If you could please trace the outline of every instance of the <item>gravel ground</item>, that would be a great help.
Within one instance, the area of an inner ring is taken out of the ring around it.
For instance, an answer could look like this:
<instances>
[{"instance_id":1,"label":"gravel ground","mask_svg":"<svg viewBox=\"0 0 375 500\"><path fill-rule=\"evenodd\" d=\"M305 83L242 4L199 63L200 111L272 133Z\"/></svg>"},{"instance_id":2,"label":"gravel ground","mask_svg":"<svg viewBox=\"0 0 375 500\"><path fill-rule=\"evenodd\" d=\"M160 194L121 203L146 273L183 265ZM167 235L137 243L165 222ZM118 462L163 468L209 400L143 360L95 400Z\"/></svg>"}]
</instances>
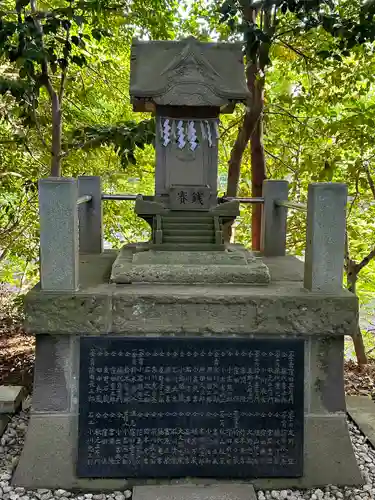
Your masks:
<instances>
[{"instance_id":1,"label":"gravel ground","mask_svg":"<svg viewBox=\"0 0 375 500\"><path fill-rule=\"evenodd\" d=\"M125 500L130 498L132 494L130 490L117 491L110 494L74 493L61 489L53 491L45 489L39 489L35 491L30 491L23 488L13 488L10 484L12 473L16 466L23 445L25 432L27 428L28 418L28 412L21 412L12 419L0 441L0 500ZM375 500L375 450L367 443L366 439L354 424L350 422L349 427L358 463L366 483L362 488L341 488L331 485L321 489L305 490L257 491L258 500L284 499L289 500L334 500L338 499L349 500Z\"/></svg>"}]
</instances>

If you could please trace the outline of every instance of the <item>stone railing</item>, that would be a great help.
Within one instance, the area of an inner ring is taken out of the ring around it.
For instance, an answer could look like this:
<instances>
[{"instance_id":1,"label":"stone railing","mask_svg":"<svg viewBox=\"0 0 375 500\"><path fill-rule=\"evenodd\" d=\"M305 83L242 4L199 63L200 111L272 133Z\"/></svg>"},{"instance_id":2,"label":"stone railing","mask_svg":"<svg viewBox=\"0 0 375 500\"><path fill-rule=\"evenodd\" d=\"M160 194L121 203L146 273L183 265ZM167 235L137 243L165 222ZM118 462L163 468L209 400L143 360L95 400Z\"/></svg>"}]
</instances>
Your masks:
<instances>
[{"instance_id":1,"label":"stone railing","mask_svg":"<svg viewBox=\"0 0 375 500\"><path fill-rule=\"evenodd\" d=\"M39 181L40 242L40 273L41 289L55 291L69 291L78 289L79 281L79 253L101 253L103 241L102 234L102 217L101 184L100 177L86 177L70 178L46 178Z\"/></svg>"},{"instance_id":2,"label":"stone railing","mask_svg":"<svg viewBox=\"0 0 375 500\"><path fill-rule=\"evenodd\" d=\"M347 190L346 184L334 183L313 183L308 186L308 198L307 205L288 201L288 181L266 180L263 186L263 196L264 200L262 222L262 253L266 256L284 256L286 252L287 209L297 209L307 211L305 259L304 270L304 287L309 290L333 292L342 289L345 241Z\"/></svg>"},{"instance_id":3,"label":"stone railing","mask_svg":"<svg viewBox=\"0 0 375 500\"><path fill-rule=\"evenodd\" d=\"M103 249L102 224L102 200L135 200L138 195L102 194L100 176L84 176L77 179L69 178L48 178L39 180L40 233L40 264L41 286L43 290L58 291L71 291L79 288L79 253L101 253ZM234 198L243 203L263 203L261 253L266 257L286 256L287 209L295 209L307 211L304 287L310 291L336 292L342 287L345 238L345 227L347 196L347 185L336 183L315 183L309 185L307 204L297 203L288 200L288 182L281 180L266 180L263 185L263 196L259 198ZM230 200L224 197L223 201Z\"/></svg>"}]
</instances>

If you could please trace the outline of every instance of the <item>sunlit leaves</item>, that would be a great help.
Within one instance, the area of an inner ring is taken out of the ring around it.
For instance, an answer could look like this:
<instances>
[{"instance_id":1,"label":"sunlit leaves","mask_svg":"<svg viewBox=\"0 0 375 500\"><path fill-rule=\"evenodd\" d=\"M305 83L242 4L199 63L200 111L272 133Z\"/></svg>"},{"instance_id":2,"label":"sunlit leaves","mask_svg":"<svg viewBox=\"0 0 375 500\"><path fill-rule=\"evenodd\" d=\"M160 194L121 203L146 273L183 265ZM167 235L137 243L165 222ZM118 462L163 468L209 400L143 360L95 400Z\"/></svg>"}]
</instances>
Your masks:
<instances>
[{"instance_id":1,"label":"sunlit leaves","mask_svg":"<svg viewBox=\"0 0 375 500\"><path fill-rule=\"evenodd\" d=\"M123 169L130 164L136 164L136 148L144 149L147 144L152 144L154 140L155 132L154 120L145 120L140 122L129 122L122 124L106 126L90 126L73 132L71 142L66 145L68 150L76 148L83 149L91 149L100 146L108 146L113 147L121 162Z\"/></svg>"}]
</instances>

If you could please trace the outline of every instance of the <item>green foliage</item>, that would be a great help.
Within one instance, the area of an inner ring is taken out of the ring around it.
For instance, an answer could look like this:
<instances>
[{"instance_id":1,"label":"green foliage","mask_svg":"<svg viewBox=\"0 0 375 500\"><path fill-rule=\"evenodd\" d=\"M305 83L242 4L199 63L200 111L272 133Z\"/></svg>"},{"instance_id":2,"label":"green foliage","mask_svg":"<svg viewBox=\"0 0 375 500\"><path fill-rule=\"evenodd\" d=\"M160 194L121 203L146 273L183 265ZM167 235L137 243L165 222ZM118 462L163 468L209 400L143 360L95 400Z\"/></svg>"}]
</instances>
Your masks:
<instances>
[{"instance_id":1,"label":"green foliage","mask_svg":"<svg viewBox=\"0 0 375 500\"><path fill-rule=\"evenodd\" d=\"M54 0L43 2L43 10L54 16L36 16L43 27L47 26L45 48L38 47L44 55L52 44L55 57L48 58L51 81L58 91L66 62L68 69L64 83L62 141L63 175L102 175L104 193L152 194L154 190L154 122L149 116L134 114L128 97L130 46L132 36L172 38L193 34L201 39L246 40L249 45L269 45L265 90L264 141L268 177L289 179L290 199L305 202L309 182L338 181L347 183L349 191L348 232L350 256L359 263L375 246L375 198L368 179L375 177L375 147L373 141L375 98L374 86L375 56L372 27L372 2L365 7L360 1L318 2L252 2L265 7L277 5L275 31L266 33L259 14L255 23L245 22L240 10L240 2L225 2L227 11L217 11L222 1L200 0L177 5L171 1L144 0L125 3L120 12L109 10L122 2L72 2L74 14L69 10L70 2ZM40 79L42 69L37 53L30 52L33 38L25 20L30 13L29 2L19 5L21 21L13 1L2 1L0 18L8 23L0 29L0 221L0 281L16 285L35 282L37 278L38 250L38 231L37 180L50 173L51 119L49 96ZM148 225L135 216L132 202L108 202L104 203L105 241L117 248L125 242L148 239L150 232ZM226 177L228 159L245 109L239 106L233 115L222 115L218 175ZM288 222L288 252L303 256L305 241L305 213L290 210ZM360 272L357 290L363 311L372 314L375 285L375 262L371 263ZM236 241L249 246L251 238L250 222L251 207L243 206L236 230ZM250 150L246 149L243 159L239 195L249 196L251 185ZM23 56L11 61L10 50L19 51L21 46ZM366 338L368 349L374 344L370 333ZM66 47L67 26L63 20L70 22L68 42ZM225 191L225 183L221 182L220 195Z\"/></svg>"},{"instance_id":2,"label":"green foliage","mask_svg":"<svg viewBox=\"0 0 375 500\"><path fill-rule=\"evenodd\" d=\"M133 121L122 124L103 126L90 126L74 131L72 135L72 142L67 145L68 151L75 148L84 149L94 148L100 146L107 146L111 145L118 156L124 169L129 164L136 164L136 147L144 150L146 145L153 143L155 136L155 123L153 119L151 120L144 120L138 123Z\"/></svg>"},{"instance_id":3,"label":"green foliage","mask_svg":"<svg viewBox=\"0 0 375 500\"><path fill-rule=\"evenodd\" d=\"M111 35L109 31L90 23L94 10L94 2L69 1L63 3L68 5L52 8L47 11L38 11L31 1L24 0L16 0L15 11L0 13L0 56L3 60L7 60L18 72L17 77L12 79L1 79L0 91L4 94L9 91L21 103L31 120L33 110L38 107L41 87L47 85L47 79L50 74L64 73L71 64L81 67L87 64L87 53L91 46L93 41L100 41L102 37ZM111 3L103 3L97 7L101 10L111 9ZM97 14L93 16L97 20Z\"/></svg>"}]
</instances>

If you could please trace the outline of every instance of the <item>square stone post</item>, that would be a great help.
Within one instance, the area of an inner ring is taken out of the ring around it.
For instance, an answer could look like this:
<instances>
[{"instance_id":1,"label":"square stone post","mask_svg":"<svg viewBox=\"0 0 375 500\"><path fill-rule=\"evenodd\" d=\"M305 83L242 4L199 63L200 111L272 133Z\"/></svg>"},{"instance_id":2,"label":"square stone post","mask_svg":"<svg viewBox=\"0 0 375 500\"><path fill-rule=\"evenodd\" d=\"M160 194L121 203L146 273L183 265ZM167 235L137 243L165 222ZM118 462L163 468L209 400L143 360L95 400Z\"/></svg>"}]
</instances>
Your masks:
<instances>
[{"instance_id":1,"label":"square stone post","mask_svg":"<svg viewBox=\"0 0 375 500\"><path fill-rule=\"evenodd\" d=\"M41 289L52 291L68 291L77 290L78 286L78 223L77 204L78 188L76 179L70 178L51 177L39 180L39 202L40 224L40 267Z\"/></svg>"},{"instance_id":2,"label":"square stone post","mask_svg":"<svg viewBox=\"0 0 375 500\"><path fill-rule=\"evenodd\" d=\"M102 223L102 195L101 178L98 176L80 176L78 179L78 186L79 196L89 195L91 198L90 202L81 203L78 208L79 226L79 249L80 253L101 253L103 250Z\"/></svg>"},{"instance_id":3,"label":"square stone post","mask_svg":"<svg viewBox=\"0 0 375 500\"><path fill-rule=\"evenodd\" d=\"M306 245L304 275L304 287L312 291L336 292L342 289L344 261L347 193L347 188L345 184L335 183L315 183L308 186L308 203L306 237Z\"/></svg>"},{"instance_id":4,"label":"square stone post","mask_svg":"<svg viewBox=\"0 0 375 500\"><path fill-rule=\"evenodd\" d=\"M265 180L263 183L263 195L264 201L262 213L261 249L264 256L284 256L286 252L286 232L287 208L278 206L275 203L276 200L288 200L288 182L283 180Z\"/></svg>"}]
</instances>

